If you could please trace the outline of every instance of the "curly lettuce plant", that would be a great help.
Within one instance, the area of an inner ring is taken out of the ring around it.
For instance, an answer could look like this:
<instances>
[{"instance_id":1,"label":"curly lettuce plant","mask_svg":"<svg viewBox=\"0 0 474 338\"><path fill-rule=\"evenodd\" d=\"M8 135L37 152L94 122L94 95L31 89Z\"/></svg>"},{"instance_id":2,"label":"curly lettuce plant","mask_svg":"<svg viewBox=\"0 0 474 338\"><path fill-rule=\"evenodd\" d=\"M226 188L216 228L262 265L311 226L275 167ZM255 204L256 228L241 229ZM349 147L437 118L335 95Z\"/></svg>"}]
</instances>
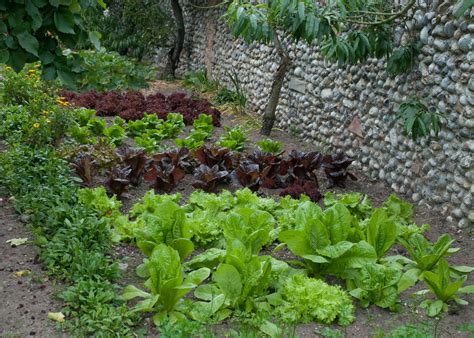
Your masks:
<instances>
[{"instance_id":1,"label":"curly lettuce plant","mask_svg":"<svg viewBox=\"0 0 474 338\"><path fill-rule=\"evenodd\" d=\"M327 324L337 321L338 324L346 326L354 321L354 307L351 299L347 292L343 290L340 286L331 286L321 280L307 277L302 274L295 274L285 283L279 293L270 296L272 305L276 306L276 312L283 321L293 323L308 323L314 321Z\"/></svg>"}]
</instances>

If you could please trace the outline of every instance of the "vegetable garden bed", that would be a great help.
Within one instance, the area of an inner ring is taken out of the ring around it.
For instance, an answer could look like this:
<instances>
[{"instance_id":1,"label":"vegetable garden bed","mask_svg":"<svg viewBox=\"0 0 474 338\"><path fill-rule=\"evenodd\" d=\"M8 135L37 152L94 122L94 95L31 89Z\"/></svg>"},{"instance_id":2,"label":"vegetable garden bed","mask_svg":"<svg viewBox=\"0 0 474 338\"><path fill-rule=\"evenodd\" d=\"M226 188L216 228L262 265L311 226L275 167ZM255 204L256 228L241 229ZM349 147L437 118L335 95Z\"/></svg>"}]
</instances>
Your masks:
<instances>
[{"instance_id":1,"label":"vegetable garden bed","mask_svg":"<svg viewBox=\"0 0 474 338\"><path fill-rule=\"evenodd\" d=\"M104 115L119 115L124 119L95 117L89 109L71 109L69 101L60 97L54 104L47 99L37 107L29 101L30 117L19 104L2 109L2 137L7 139L9 148L2 156L2 182L12 196L15 208L25 216L41 249L40 256L49 272L64 281L66 289L59 296L65 304L63 327L74 333L128 336L134 331L167 336L209 335L290 336L369 336L374 335L411 336L424 331L426 335L463 336L461 324L472 324L472 305L460 308L451 304L454 299L461 303L460 298L449 295L441 303L431 296L412 299L408 295L423 288L421 279L436 290L439 277L440 284L467 279L464 285L473 284L467 266L473 253L472 240L468 235L443 228L442 218L421 207L413 211L411 205L390 194L390 189L380 182L373 181L349 167L353 160L339 152L323 154L281 131L275 131L271 138L279 143L262 140L255 130L244 131L237 115L222 115L206 101L181 94L143 96L137 92L122 94L66 94L68 98L89 108L99 109ZM435 319L429 318L418 306L425 297L430 300L422 303ZM425 228L414 223L432 225L424 237ZM462 254L454 254L452 247L461 247ZM472 295L462 295L463 299L473 301ZM151 108L155 114L145 115ZM460 290L469 293L472 287ZM143 300L127 302L138 297Z\"/></svg>"}]
</instances>

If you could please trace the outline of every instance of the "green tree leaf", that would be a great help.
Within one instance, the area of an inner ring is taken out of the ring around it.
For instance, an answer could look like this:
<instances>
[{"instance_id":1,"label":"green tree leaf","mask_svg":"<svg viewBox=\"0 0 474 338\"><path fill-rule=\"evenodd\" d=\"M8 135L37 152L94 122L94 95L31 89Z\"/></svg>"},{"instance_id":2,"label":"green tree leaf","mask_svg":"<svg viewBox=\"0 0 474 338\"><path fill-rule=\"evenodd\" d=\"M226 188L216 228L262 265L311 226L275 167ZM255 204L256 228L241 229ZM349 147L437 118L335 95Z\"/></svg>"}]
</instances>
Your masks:
<instances>
[{"instance_id":1,"label":"green tree leaf","mask_svg":"<svg viewBox=\"0 0 474 338\"><path fill-rule=\"evenodd\" d=\"M54 12L54 22L57 29L61 32L68 34L75 34L74 27L75 26L73 14L71 12L63 11L58 11Z\"/></svg>"},{"instance_id":2,"label":"green tree leaf","mask_svg":"<svg viewBox=\"0 0 474 338\"><path fill-rule=\"evenodd\" d=\"M97 50L99 50L101 46L100 41L102 35L98 32L96 31L93 31L89 32L89 39Z\"/></svg>"},{"instance_id":3,"label":"green tree leaf","mask_svg":"<svg viewBox=\"0 0 474 338\"><path fill-rule=\"evenodd\" d=\"M8 49L1 49L0 52L0 63L7 63L9 59L9 54L10 56Z\"/></svg>"},{"instance_id":4,"label":"green tree leaf","mask_svg":"<svg viewBox=\"0 0 474 338\"><path fill-rule=\"evenodd\" d=\"M21 47L30 53L38 57L38 52L39 44L38 40L34 36L27 32L22 32L17 35L18 40Z\"/></svg>"},{"instance_id":5,"label":"green tree leaf","mask_svg":"<svg viewBox=\"0 0 474 338\"><path fill-rule=\"evenodd\" d=\"M32 27L33 31L35 31L41 27L43 20L40 12L36 6L35 6L31 0L26 0L25 4L26 6L26 10L28 14L32 19Z\"/></svg>"}]
</instances>

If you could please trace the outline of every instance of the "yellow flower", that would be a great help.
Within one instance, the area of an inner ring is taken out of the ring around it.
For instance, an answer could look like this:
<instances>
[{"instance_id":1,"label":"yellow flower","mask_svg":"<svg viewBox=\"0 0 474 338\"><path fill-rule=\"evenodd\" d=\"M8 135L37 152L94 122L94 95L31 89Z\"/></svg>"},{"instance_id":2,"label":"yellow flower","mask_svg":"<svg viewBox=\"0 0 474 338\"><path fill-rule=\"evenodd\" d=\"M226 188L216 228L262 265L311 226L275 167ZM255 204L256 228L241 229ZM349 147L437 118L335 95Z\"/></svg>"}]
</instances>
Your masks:
<instances>
[{"instance_id":1,"label":"yellow flower","mask_svg":"<svg viewBox=\"0 0 474 338\"><path fill-rule=\"evenodd\" d=\"M47 115L50 113L48 111L44 110L42 110L43 115Z\"/></svg>"},{"instance_id":2,"label":"yellow flower","mask_svg":"<svg viewBox=\"0 0 474 338\"><path fill-rule=\"evenodd\" d=\"M10 71L13 69L11 67L7 66L5 68L6 71Z\"/></svg>"},{"instance_id":3,"label":"yellow flower","mask_svg":"<svg viewBox=\"0 0 474 338\"><path fill-rule=\"evenodd\" d=\"M40 126L40 124L38 123L34 123L33 126L35 128L39 128Z\"/></svg>"},{"instance_id":4,"label":"yellow flower","mask_svg":"<svg viewBox=\"0 0 474 338\"><path fill-rule=\"evenodd\" d=\"M61 105L66 107L70 105L70 103L66 101L63 100L65 99L61 97L57 99L56 102Z\"/></svg>"},{"instance_id":5,"label":"yellow flower","mask_svg":"<svg viewBox=\"0 0 474 338\"><path fill-rule=\"evenodd\" d=\"M47 123L51 123L51 120L47 119L46 120Z\"/></svg>"}]
</instances>

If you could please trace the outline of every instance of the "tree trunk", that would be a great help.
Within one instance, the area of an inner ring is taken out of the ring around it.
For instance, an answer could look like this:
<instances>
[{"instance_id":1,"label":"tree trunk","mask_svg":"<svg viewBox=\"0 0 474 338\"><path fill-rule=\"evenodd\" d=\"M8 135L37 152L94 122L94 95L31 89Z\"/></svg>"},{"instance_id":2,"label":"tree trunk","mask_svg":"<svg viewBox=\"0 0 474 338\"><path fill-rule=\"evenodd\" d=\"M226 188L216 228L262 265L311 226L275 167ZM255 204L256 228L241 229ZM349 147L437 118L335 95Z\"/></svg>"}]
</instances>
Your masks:
<instances>
[{"instance_id":1,"label":"tree trunk","mask_svg":"<svg viewBox=\"0 0 474 338\"><path fill-rule=\"evenodd\" d=\"M181 53L183 48L185 35L185 27L184 23L183 12L178 0L170 0L172 10L176 25L176 33L175 37L174 46L170 50L168 54L168 58L166 66L163 73L163 77L170 77L175 78L175 72L178 66Z\"/></svg>"},{"instance_id":2,"label":"tree trunk","mask_svg":"<svg viewBox=\"0 0 474 338\"><path fill-rule=\"evenodd\" d=\"M274 40L274 44L280 58L280 64L275 76L272 86L268 102L265 108L265 111L262 118L262 127L260 133L269 136L275 121L275 114L284 80L285 76L291 65L291 61L289 56L286 50L282 46L280 42L279 37L275 31Z\"/></svg>"}]
</instances>

